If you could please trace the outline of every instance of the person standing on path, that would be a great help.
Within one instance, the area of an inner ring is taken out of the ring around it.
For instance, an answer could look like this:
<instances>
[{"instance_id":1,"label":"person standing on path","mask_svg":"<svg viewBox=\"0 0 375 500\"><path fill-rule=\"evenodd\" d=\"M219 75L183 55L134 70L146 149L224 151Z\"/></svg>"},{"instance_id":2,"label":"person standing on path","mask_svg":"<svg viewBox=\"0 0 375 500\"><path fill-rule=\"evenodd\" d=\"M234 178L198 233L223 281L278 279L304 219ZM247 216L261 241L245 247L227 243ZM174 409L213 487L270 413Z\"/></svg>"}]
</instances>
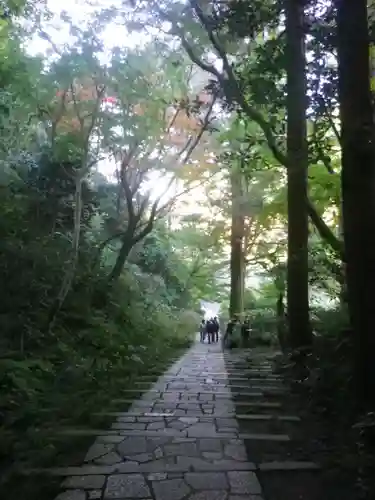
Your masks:
<instances>
[{"instance_id":1,"label":"person standing on path","mask_svg":"<svg viewBox=\"0 0 375 500\"><path fill-rule=\"evenodd\" d=\"M203 318L200 324L199 331L200 329L200 342L203 343L204 343L205 338L206 334L206 323L204 319Z\"/></svg>"},{"instance_id":2,"label":"person standing on path","mask_svg":"<svg viewBox=\"0 0 375 500\"><path fill-rule=\"evenodd\" d=\"M215 327L215 342L218 342L219 340L219 333L220 325L217 317L215 315L214 319Z\"/></svg>"},{"instance_id":3,"label":"person standing on path","mask_svg":"<svg viewBox=\"0 0 375 500\"><path fill-rule=\"evenodd\" d=\"M207 322L207 328L208 342L209 344L214 343L215 337L215 332L216 326L214 321L211 317Z\"/></svg>"},{"instance_id":4,"label":"person standing on path","mask_svg":"<svg viewBox=\"0 0 375 500\"><path fill-rule=\"evenodd\" d=\"M241 321L239 317L238 316L235 320L231 337L231 347L240 347L241 343L241 336L242 326Z\"/></svg>"},{"instance_id":5,"label":"person standing on path","mask_svg":"<svg viewBox=\"0 0 375 500\"><path fill-rule=\"evenodd\" d=\"M241 334L243 347L247 347L249 341L250 335L250 320L249 316L246 316L243 322L241 329Z\"/></svg>"},{"instance_id":6,"label":"person standing on path","mask_svg":"<svg viewBox=\"0 0 375 500\"><path fill-rule=\"evenodd\" d=\"M233 332L235 321L236 320L232 318L228 321L227 325L226 330L223 337L223 347L226 348L230 348L231 340L231 339Z\"/></svg>"}]
</instances>

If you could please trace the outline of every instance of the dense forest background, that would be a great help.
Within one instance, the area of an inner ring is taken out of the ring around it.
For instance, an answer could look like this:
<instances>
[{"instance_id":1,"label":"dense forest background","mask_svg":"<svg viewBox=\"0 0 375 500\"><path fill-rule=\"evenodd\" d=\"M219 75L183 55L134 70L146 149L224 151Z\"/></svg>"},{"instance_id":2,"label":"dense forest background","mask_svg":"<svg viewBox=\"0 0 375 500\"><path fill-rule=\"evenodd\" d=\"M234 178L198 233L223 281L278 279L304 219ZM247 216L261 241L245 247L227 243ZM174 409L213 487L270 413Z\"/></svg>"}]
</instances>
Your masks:
<instances>
[{"instance_id":1,"label":"dense forest background","mask_svg":"<svg viewBox=\"0 0 375 500\"><path fill-rule=\"evenodd\" d=\"M71 12L53 2L11 0L0 2L0 268L1 283L0 392L0 465L3 485L12 491L17 470L58 460L67 444L55 436L59 428L91 419L93 408L108 404L120 388L142 373L158 373L192 341L202 314L200 300L220 302L223 320L231 316L249 314L257 344L281 346L299 385L308 388L308 401L342 422L343 428L372 429L375 386L375 350L373 293L375 262L372 237L375 231L372 64L373 10L371 2L267 0L247 2L177 1L79 2Z\"/></svg>"}]
</instances>

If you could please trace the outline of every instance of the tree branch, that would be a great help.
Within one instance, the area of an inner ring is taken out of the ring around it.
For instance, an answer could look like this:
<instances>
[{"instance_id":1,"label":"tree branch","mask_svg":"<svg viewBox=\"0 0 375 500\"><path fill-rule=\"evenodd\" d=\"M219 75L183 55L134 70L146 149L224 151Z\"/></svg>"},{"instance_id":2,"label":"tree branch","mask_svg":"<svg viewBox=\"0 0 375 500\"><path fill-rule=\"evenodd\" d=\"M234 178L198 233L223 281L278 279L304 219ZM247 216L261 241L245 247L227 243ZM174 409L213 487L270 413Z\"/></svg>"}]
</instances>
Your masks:
<instances>
[{"instance_id":1,"label":"tree branch","mask_svg":"<svg viewBox=\"0 0 375 500\"><path fill-rule=\"evenodd\" d=\"M262 113L249 104L243 95L232 67L223 48L215 35L209 22L206 18L201 8L196 0L189 0L191 7L197 16L202 26L205 30L215 51L222 61L226 77L215 68L206 64L197 57L194 51L185 38L181 39L182 44L192 61L204 70L210 73L216 77L226 95L227 99L231 100L232 96L228 92L225 82L226 78L230 81L234 90L234 98L248 117L259 125L264 135L268 146L276 160L282 165L288 168L288 160L286 154L280 150L276 142L270 123L264 118ZM308 214L313 223L317 228L320 235L331 245L334 250L339 252L339 255L343 255L343 244L333 233L316 211L310 200L306 200Z\"/></svg>"},{"instance_id":2,"label":"tree branch","mask_svg":"<svg viewBox=\"0 0 375 500\"><path fill-rule=\"evenodd\" d=\"M341 260L345 262L344 243L338 239L327 225L323 219L321 218L310 200L307 200L307 204L308 212L310 218L317 230L322 239L327 242L338 255Z\"/></svg>"},{"instance_id":3,"label":"tree branch","mask_svg":"<svg viewBox=\"0 0 375 500\"><path fill-rule=\"evenodd\" d=\"M195 139L189 147L186 154L184 159L184 163L187 163L195 149L198 145L204 133L207 129L210 123L210 117L212 113L213 109L214 106L217 99L217 95L214 95L207 112L204 118L201 129Z\"/></svg>"}]
</instances>

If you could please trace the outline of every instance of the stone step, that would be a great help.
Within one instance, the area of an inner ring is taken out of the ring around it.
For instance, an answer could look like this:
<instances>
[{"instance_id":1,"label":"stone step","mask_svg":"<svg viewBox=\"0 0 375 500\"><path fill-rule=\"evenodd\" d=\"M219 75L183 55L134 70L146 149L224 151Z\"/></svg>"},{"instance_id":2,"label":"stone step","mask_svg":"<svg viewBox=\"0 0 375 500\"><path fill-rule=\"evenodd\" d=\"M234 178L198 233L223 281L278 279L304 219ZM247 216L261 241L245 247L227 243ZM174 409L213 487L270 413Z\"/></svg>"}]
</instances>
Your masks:
<instances>
[{"instance_id":1,"label":"stone step","mask_svg":"<svg viewBox=\"0 0 375 500\"><path fill-rule=\"evenodd\" d=\"M238 373L234 374L228 374L228 372L217 372L211 371L208 373L204 372L194 373L185 373L171 374L165 373L159 378L172 379L179 379L184 380L188 379L194 380L211 377L226 379L234 379L239 378L247 380L252 377L255 378L260 378L278 380L282 379L282 376L271 372L248 371L244 372L242 371ZM146 381L150 380L151 382L155 380L155 376L145 375L141 375L136 379Z\"/></svg>"},{"instance_id":2,"label":"stone step","mask_svg":"<svg viewBox=\"0 0 375 500\"><path fill-rule=\"evenodd\" d=\"M303 461L284 461L266 462L257 464L250 462L241 462L229 460L217 460L215 464L202 464L197 458L197 465L195 467L191 456L191 460L173 464L167 464L166 469L160 472L182 472L195 471L199 472L210 471L237 471L249 470L253 471L258 470L263 472L272 471L293 471L318 470L322 467L318 463ZM62 467L39 469L30 469L22 471L24 475L37 474L51 475L63 477L74 476L93 476L126 473L130 474L135 473L157 473L158 466L163 464L155 464L157 461L146 463L139 463L132 461L108 466L98 465L89 465L66 467Z\"/></svg>"},{"instance_id":3,"label":"stone step","mask_svg":"<svg viewBox=\"0 0 375 500\"><path fill-rule=\"evenodd\" d=\"M183 374L179 373L175 374L170 374L166 373L160 376L160 379L164 379L168 380L172 379L179 380L198 380L202 379L215 377L216 379L231 380L239 378L247 381L252 379L256 379L269 380L276 381L283 380L282 376L276 374L270 373L265 374L257 372L255 373L253 372L246 374L242 372L235 375L228 376L227 372L211 372L208 374L204 374L200 373L196 374ZM149 382L150 384L155 381L155 377L151 377L150 375L142 375L136 379L145 382Z\"/></svg>"},{"instance_id":4,"label":"stone step","mask_svg":"<svg viewBox=\"0 0 375 500\"><path fill-rule=\"evenodd\" d=\"M174 391L169 390L162 393L159 399L165 401L196 402L202 402L200 403L231 400L238 397L261 398L268 394L272 393L259 391L249 392L245 391L241 392L218 392L214 391L208 392L203 391L201 392L187 392L178 390ZM145 393L144 400L152 401L152 400L156 401L157 393L156 395ZM276 395L278 394L274 393L272 394Z\"/></svg>"},{"instance_id":5,"label":"stone step","mask_svg":"<svg viewBox=\"0 0 375 500\"><path fill-rule=\"evenodd\" d=\"M63 429L58 433L65 436L116 436L124 438L128 436L148 437L153 438L171 437L192 438L226 439L238 439L238 434L237 430L230 432L211 432L206 431L202 432L194 432L194 430L181 431L171 428L156 430L155 431L149 430L131 430L118 428L120 429L111 429L107 430L99 429Z\"/></svg>"},{"instance_id":6,"label":"stone step","mask_svg":"<svg viewBox=\"0 0 375 500\"><path fill-rule=\"evenodd\" d=\"M289 422L300 422L301 418L298 416L289 415L253 414L232 414L229 416L205 415L198 414L194 417L185 417L188 418L196 418L198 422L206 422L231 418L235 418L236 420L257 421L257 420L266 421L275 420ZM125 412L115 411L113 412L96 412L92 415L96 416L115 417L126 418L128 422L136 422L136 418L144 418L146 417L151 419L172 418L174 417L174 413L163 413Z\"/></svg>"},{"instance_id":7,"label":"stone step","mask_svg":"<svg viewBox=\"0 0 375 500\"><path fill-rule=\"evenodd\" d=\"M284 441L282 442L290 441L290 437L286 434L271 434L251 433L239 433L239 439L243 440L244 441L248 440L249 441L253 440L270 441Z\"/></svg>"},{"instance_id":8,"label":"stone step","mask_svg":"<svg viewBox=\"0 0 375 500\"><path fill-rule=\"evenodd\" d=\"M127 416L131 417L136 416L140 417L145 416L152 418L154 415L154 418L160 418L160 416L171 417L182 417L203 419L226 418L234 418L236 414L234 410L231 412L226 412L222 411L209 414L202 414L202 412L191 410L187 410L186 413L181 414L177 411L166 412L152 411L145 412L135 408L128 412L114 412L109 412L109 415L116 416ZM98 415L103 415L99 411ZM107 412L104 413L107 414Z\"/></svg>"},{"instance_id":9,"label":"stone step","mask_svg":"<svg viewBox=\"0 0 375 500\"><path fill-rule=\"evenodd\" d=\"M255 414L236 414L235 417L238 420L255 421L259 420L266 421L275 420L289 422L299 422L301 421L300 417L296 416L280 415Z\"/></svg>"},{"instance_id":10,"label":"stone step","mask_svg":"<svg viewBox=\"0 0 375 500\"><path fill-rule=\"evenodd\" d=\"M238 376L242 377L247 375L256 376L272 377L273 375L272 371L266 370L268 371L252 370L241 370L233 371L217 372L213 371L205 372L201 370L196 372L191 370L186 371L181 371L174 376L182 377L186 376L187 377L217 377L224 376L230 379Z\"/></svg>"},{"instance_id":11,"label":"stone step","mask_svg":"<svg viewBox=\"0 0 375 500\"><path fill-rule=\"evenodd\" d=\"M176 384L178 383L188 385L198 385L196 386L209 385L215 387L224 386L229 387L238 383L241 385L246 384L265 384L282 383L282 380L270 379L239 378L231 378L230 380L226 378L199 377L191 378L170 378L160 377L158 381L153 384L151 388L165 386L172 383ZM148 385L141 380L136 380L133 385L137 386L150 387L150 383Z\"/></svg>"},{"instance_id":12,"label":"stone step","mask_svg":"<svg viewBox=\"0 0 375 500\"><path fill-rule=\"evenodd\" d=\"M256 464L249 462L242 462L231 460L221 460L214 463L204 463L200 458L186 457L179 457L180 461L176 463L167 463L160 458L161 464L157 461L146 463L126 462L110 466L101 466L87 465L74 467L43 469L31 469L23 471L23 475L39 474L40 475L50 475L62 477L77 476L81 477L85 476L92 477L104 476L114 474L132 474L139 473L143 474L158 473L176 473L199 472L216 472L239 471L256 471Z\"/></svg>"},{"instance_id":13,"label":"stone step","mask_svg":"<svg viewBox=\"0 0 375 500\"><path fill-rule=\"evenodd\" d=\"M272 471L297 471L316 470L321 469L320 465L313 462L301 461L276 461L272 462L267 462L258 464L258 469L263 472Z\"/></svg>"},{"instance_id":14,"label":"stone step","mask_svg":"<svg viewBox=\"0 0 375 500\"><path fill-rule=\"evenodd\" d=\"M112 403L121 404L128 404L133 403L133 405L141 407L147 407L155 405L162 405L165 407L174 408L178 409L178 404L181 409L193 409L193 405L207 404L218 407L223 406L228 401L234 405L239 406L247 406L251 407L256 406L260 406L266 408L280 408L282 403L274 402L262 402L234 401L230 399L223 400L223 405L221 400L205 402L204 401L196 402L192 402L180 400L172 401L167 399L145 400L147 399L142 400L124 399L120 398L118 399L114 399ZM186 406L188 405L191 407L182 408L182 406Z\"/></svg>"},{"instance_id":15,"label":"stone step","mask_svg":"<svg viewBox=\"0 0 375 500\"><path fill-rule=\"evenodd\" d=\"M202 399L211 397L222 400L227 398L231 399L235 397L262 397L268 394L277 394L277 391L274 392L268 389L264 390L258 386L257 390L251 391L231 391L228 387L228 391L212 391L208 392L204 390L197 392L195 391L191 392L181 389L168 389L164 391L153 389L155 390L146 391L142 392L141 390L133 389L125 389L121 392L132 394L139 394L143 396L150 394L150 398L144 400L152 400L151 396L161 394L166 397L159 398L162 400L166 400L170 396L176 395L176 400L189 401L188 397L201 396ZM279 393L283 395L283 391Z\"/></svg>"},{"instance_id":16,"label":"stone step","mask_svg":"<svg viewBox=\"0 0 375 500\"><path fill-rule=\"evenodd\" d=\"M61 430L60 434L67 436L117 436L120 438L124 439L129 436L145 437L151 438L174 437L202 439L217 439L221 440L225 439L230 440L234 439L249 440L282 441L290 441L289 435L283 434L239 433L235 430L232 432L210 432L206 430L198 430L197 432L193 429L185 431L179 431L176 429L162 429L153 431L121 429L121 422L119 422L119 429L106 430L90 429L71 429Z\"/></svg>"}]
</instances>

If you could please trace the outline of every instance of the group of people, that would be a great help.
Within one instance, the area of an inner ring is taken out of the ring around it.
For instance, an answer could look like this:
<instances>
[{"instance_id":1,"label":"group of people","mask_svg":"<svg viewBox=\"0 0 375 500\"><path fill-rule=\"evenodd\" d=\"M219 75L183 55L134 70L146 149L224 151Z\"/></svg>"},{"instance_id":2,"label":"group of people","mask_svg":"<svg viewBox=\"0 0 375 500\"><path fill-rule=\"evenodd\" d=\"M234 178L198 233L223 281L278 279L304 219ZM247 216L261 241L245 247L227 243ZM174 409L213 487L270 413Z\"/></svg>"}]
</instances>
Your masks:
<instances>
[{"instance_id":1,"label":"group of people","mask_svg":"<svg viewBox=\"0 0 375 500\"><path fill-rule=\"evenodd\" d=\"M222 339L224 347L229 348L244 346L245 347L249 342L251 330L250 318L246 316L243 321L238 317L231 318L228 323ZM200 325L200 341L203 343L207 337L209 344L219 342L219 337L220 325L217 317L214 317L207 320L203 319Z\"/></svg>"},{"instance_id":2,"label":"group of people","mask_svg":"<svg viewBox=\"0 0 375 500\"><path fill-rule=\"evenodd\" d=\"M200 325L200 341L204 343L206 336L208 339L209 344L213 343L217 343L219 339L219 333L220 327L219 322L217 317L214 317L207 320L203 319Z\"/></svg>"}]
</instances>

